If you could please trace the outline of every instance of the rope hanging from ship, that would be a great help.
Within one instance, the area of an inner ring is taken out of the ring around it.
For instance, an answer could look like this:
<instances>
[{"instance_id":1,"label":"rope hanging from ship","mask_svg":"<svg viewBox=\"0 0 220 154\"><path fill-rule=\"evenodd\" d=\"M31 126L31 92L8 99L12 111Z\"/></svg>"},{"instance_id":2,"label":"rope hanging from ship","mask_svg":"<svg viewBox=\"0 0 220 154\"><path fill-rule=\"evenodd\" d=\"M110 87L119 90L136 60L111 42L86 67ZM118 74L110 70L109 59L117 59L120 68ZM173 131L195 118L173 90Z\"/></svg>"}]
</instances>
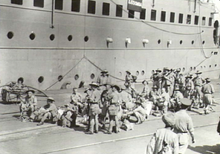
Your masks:
<instances>
[{"instance_id":1,"label":"rope hanging from ship","mask_svg":"<svg viewBox=\"0 0 220 154\"><path fill-rule=\"evenodd\" d=\"M66 77L64 76L67 76L75 67L81 63L83 59L85 59L96 68L100 71L103 71L103 69L102 69L88 58L84 55L83 56L71 69L64 74L60 80L59 79L47 88L44 90L48 90L49 89L58 83ZM108 75L113 78L121 81L126 81L123 79L121 79L117 77L110 74Z\"/></svg>"},{"instance_id":2,"label":"rope hanging from ship","mask_svg":"<svg viewBox=\"0 0 220 154\"><path fill-rule=\"evenodd\" d=\"M202 31L201 31L197 33L181 33L170 31L160 28L159 28L148 23L147 21L141 20L138 18L134 16L134 20L135 19L138 21L142 22L142 23L147 25L158 30L163 31L165 32L174 34L179 35L198 35L204 32ZM120 6L122 10L128 14L133 16L133 14L129 13L127 10L123 9L124 8ZM117 3L112 0L110 0L113 4L117 5Z\"/></svg>"}]
</instances>

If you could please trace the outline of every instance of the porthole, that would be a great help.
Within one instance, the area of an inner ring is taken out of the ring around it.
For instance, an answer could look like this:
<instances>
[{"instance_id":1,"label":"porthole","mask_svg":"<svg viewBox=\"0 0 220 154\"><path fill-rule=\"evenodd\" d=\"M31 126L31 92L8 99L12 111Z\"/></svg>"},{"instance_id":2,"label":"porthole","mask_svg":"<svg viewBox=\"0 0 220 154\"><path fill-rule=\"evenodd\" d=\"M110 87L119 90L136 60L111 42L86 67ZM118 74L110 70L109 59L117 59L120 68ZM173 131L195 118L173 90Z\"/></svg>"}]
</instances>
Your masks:
<instances>
[{"instance_id":1,"label":"porthole","mask_svg":"<svg viewBox=\"0 0 220 154\"><path fill-rule=\"evenodd\" d=\"M203 67L206 68L206 66Z\"/></svg>"},{"instance_id":2,"label":"porthole","mask_svg":"<svg viewBox=\"0 0 220 154\"><path fill-rule=\"evenodd\" d=\"M41 83L44 81L44 77L42 76L41 75L38 79L38 82Z\"/></svg>"},{"instance_id":3,"label":"porthole","mask_svg":"<svg viewBox=\"0 0 220 154\"><path fill-rule=\"evenodd\" d=\"M91 79L94 79L95 78L95 74L93 72L90 76Z\"/></svg>"},{"instance_id":4,"label":"porthole","mask_svg":"<svg viewBox=\"0 0 220 154\"><path fill-rule=\"evenodd\" d=\"M196 67L194 67L194 70L196 70Z\"/></svg>"},{"instance_id":5,"label":"porthole","mask_svg":"<svg viewBox=\"0 0 220 154\"><path fill-rule=\"evenodd\" d=\"M55 35L53 34L50 35L50 39L52 42L55 38Z\"/></svg>"},{"instance_id":6,"label":"porthole","mask_svg":"<svg viewBox=\"0 0 220 154\"><path fill-rule=\"evenodd\" d=\"M190 67L190 71L194 70L192 69L194 68Z\"/></svg>"},{"instance_id":7,"label":"porthole","mask_svg":"<svg viewBox=\"0 0 220 154\"><path fill-rule=\"evenodd\" d=\"M9 31L7 35L8 39L12 39L14 35L14 33L10 31L10 33Z\"/></svg>"},{"instance_id":8,"label":"porthole","mask_svg":"<svg viewBox=\"0 0 220 154\"><path fill-rule=\"evenodd\" d=\"M139 71L136 71L136 75L138 76L139 75Z\"/></svg>"},{"instance_id":9,"label":"porthole","mask_svg":"<svg viewBox=\"0 0 220 154\"><path fill-rule=\"evenodd\" d=\"M143 76L145 73L145 71L143 69L141 73Z\"/></svg>"},{"instance_id":10,"label":"porthole","mask_svg":"<svg viewBox=\"0 0 220 154\"><path fill-rule=\"evenodd\" d=\"M184 43L182 42L184 41L180 40L180 44Z\"/></svg>"},{"instance_id":11,"label":"porthole","mask_svg":"<svg viewBox=\"0 0 220 154\"><path fill-rule=\"evenodd\" d=\"M162 43L161 42L160 38L158 41L158 44Z\"/></svg>"},{"instance_id":12,"label":"porthole","mask_svg":"<svg viewBox=\"0 0 220 154\"><path fill-rule=\"evenodd\" d=\"M205 44L205 41L203 41L202 44Z\"/></svg>"},{"instance_id":13,"label":"porthole","mask_svg":"<svg viewBox=\"0 0 220 154\"><path fill-rule=\"evenodd\" d=\"M63 77L64 76L60 75L59 74L58 79L59 82L62 81Z\"/></svg>"},{"instance_id":14,"label":"porthole","mask_svg":"<svg viewBox=\"0 0 220 154\"><path fill-rule=\"evenodd\" d=\"M194 40L192 40L191 44L193 45L194 44Z\"/></svg>"},{"instance_id":15,"label":"porthole","mask_svg":"<svg viewBox=\"0 0 220 154\"><path fill-rule=\"evenodd\" d=\"M209 65L209 69L210 68L213 66Z\"/></svg>"},{"instance_id":16,"label":"porthole","mask_svg":"<svg viewBox=\"0 0 220 154\"><path fill-rule=\"evenodd\" d=\"M72 41L72 35L69 35L67 39L69 40L67 41Z\"/></svg>"},{"instance_id":17,"label":"porthole","mask_svg":"<svg viewBox=\"0 0 220 154\"><path fill-rule=\"evenodd\" d=\"M89 37L87 36L86 37L85 35L84 40L86 43L89 39Z\"/></svg>"},{"instance_id":18,"label":"porthole","mask_svg":"<svg viewBox=\"0 0 220 154\"><path fill-rule=\"evenodd\" d=\"M30 39L33 40L35 39L35 34L33 33L32 32L29 36Z\"/></svg>"},{"instance_id":19,"label":"porthole","mask_svg":"<svg viewBox=\"0 0 220 154\"><path fill-rule=\"evenodd\" d=\"M217 67L217 64L215 64L215 67Z\"/></svg>"},{"instance_id":20,"label":"porthole","mask_svg":"<svg viewBox=\"0 0 220 154\"><path fill-rule=\"evenodd\" d=\"M203 67L204 66L200 66L202 70Z\"/></svg>"},{"instance_id":21,"label":"porthole","mask_svg":"<svg viewBox=\"0 0 220 154\"><path fill-rule=\"evenodd\" d=\"M75 80L78 80L79 79L79 75L77 73L74 77Z\"/></svg>"}]
</instances>

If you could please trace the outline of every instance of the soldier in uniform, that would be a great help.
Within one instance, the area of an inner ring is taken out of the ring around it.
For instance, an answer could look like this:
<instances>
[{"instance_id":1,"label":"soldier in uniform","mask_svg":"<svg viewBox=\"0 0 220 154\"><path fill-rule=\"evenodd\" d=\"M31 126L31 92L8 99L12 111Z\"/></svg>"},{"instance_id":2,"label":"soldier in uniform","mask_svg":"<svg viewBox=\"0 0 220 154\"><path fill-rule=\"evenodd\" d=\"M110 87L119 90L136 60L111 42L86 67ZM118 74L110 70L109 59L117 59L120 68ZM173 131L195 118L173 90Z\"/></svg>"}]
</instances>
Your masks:
<instances>
[{"instance_id":1,"label":"soldier in uniform","mask_svg":"<svg viewBox=\"0 0 220 154\"><path fill-rule=\"evenodd\" d=\"M200 107L203 107L204 106L202 102L202 91L201 91L204 81L204 80L201 76L202 72L201 71L197 71L196 74L197 76L193 79L195 92L195 97L196 101L200 104Z\"/></svg>"},{"instance_id":2,"label":"soldier in uniform","mask_svg":"<svg viewBox=\"0 0 220 154\"><path fill-rule=\"evenodd\" d=\"M131 85L132 80L133 82L133 78L130 71L126 71L125 82L126 84L127 82L130 87Z\"/></svg>"},{"instance_id":3,"label":"soldier in uniform","mask_svg":"<svg viewBox=\"0 0 220 154\"><path fill-rule=\"evenodd\" d=\"M78 110L81 114L83 112L81 111L83 106L82 102L82 98L81 94L77 92L77 88L73 88L73 91L70 97L70 101L72 105L73 104L77 106L78 106Z\"/></svg>"},{"instance_id":4,"label":"soldier in uniform","mask_svg":"<svg viewBox=\"0 0 220 154\"><path fill-rule=\"evenodd\" d=\"M177 133L179 140L179 154L183 154L185 153L188 146L189 145L188 140L188 133L189 133L192 139L192 143L195 143L194 133L194 129L192 120L188 113L186 112L187 108L191 105L191 102L189 101L182 101L181 108L178 112L175 113L175 119L174 132Z\"/></svg>"},{"instance_id":5,"label":"soldier in uniform","mask_svg":"<svg viewBox=\"0 0 220 154\"><path fill-rule=\"evenodd\" d=\"M43 125L45 121L46 120L50 120L54 123L56 123L58 119L57 120L58 111L56 105L54 104L55 100L51 97L48 97L47 100L47 105L46 105L42 108L44 108L40 114L41 119L39 124L36 125L38 126Z\"/></svg>"},{"instance_id":6,"label":"soldier in uniform","mask_svg":"<svg viewBox=\"0 0 220 154\"><path fill-rule=\"evenodd\" d=\"M149 89L148 83L145 79L142 83L144 86L141 94L144 98L145 96L145 99L148 99L149 97L150 87Z\"/></svg>"},{"instance_id":7,"label":"soldier in uniform","mask_svg":"<svg viewBox=\"0 0 220 154\"><path fill-rule=\"evenodd\" d=\"M194 84L192 80L192 77L188 75L187 77L186 75L185 86L184 97L187 98L191 98L191 96L193 93L194 88Z\"/></svg>"},{"instance_id":8,"label":"soldier in uniform","mask_svg":"<svg viewBox=\"0 0 220 154\"><path fill-rule=\"evenodd\" d=\"M97 79L97 83L100 85L110 84L111 82L109 77L108 72L107 70L103 70L102 72L101 70L101 74Z\"/></svg>"},{"instance_id":9,"label":"soldier in uniform","mask_svg":"<svg viewBox=\"0 0 220 154\"><path fill-rule=\"evenodd\" d=\"M211 109L210 106L212 104L213 100L212 95L215 91L213 85L209 82L211 82L209 78L204 79L206 80L206 82L203 86L202 89L203 94L204 94L203 98L204 108L204 113L207 114L208 114Z\"/></svg>"},{"instance_id":10,"label":"soldier in uniform","mask_svg":"<svg viewBox=\"0 0 220 154\"><path fill-rule=\"evenodd\" d=\"M112 93L110 95L110 106L108 107L109 119L110 123L109 126L108 133L111 134L113 129L113 124L115 123L116 130L115 131L117 134L119 131L119 122L118 115L120 108L120 97L118 92L120 88L116 85L113 85L112 88Z\"/></svg>"},{"instance_id":11,"label":"soldier in uniform","mask_svg":"<svg viewBox=\"0 0 220 154\"><path fill-rule=\"evenodd\" d=\"M163 81L162 86L163 84L163 86L169 94L171 97L173 93L173 89L172 84L173 86L172 80L173 82L172 74L170 73L170 69L166 68L164 68Z\"/></svg>"},{"instance_id":12,"label":"soldier in uniform","mask_svg":"<svg viewBox=\"0 0 220 154\"><path fill-rule=\"evenodd\" d=\"M165 153L174 154L179 154L179 151L178 138L177 134L172 131L173 128L175 123L174 116L174 114L172 113L168 113L170 114L163 115L162 120L164 122L165 126L165 128L158 129L151 139L147 146L146 150L146 154L161 154Z\"/></svg>"},{"instance_id":13,"label":"soldier in uniform","mask_svg":"<svg viewBox=\"0 0 220 154\"><path fill-rule=\"evenodd\" d=\"M33 119L32 119L34 111L37 109L37 98L38 97L34 96L35 91L33 90L29 90L25 93L27 93L27 95L24 100L21 100L20 108L21 114L22 116L20 117L23 117L23 113L26 112L28 116L30 121L33 121Z\"/></svg>"},{"instance_id":14,"label":"soldier in uniform","mask_svg":"<svg viewBox=\"0 0 220 154\"><path fill-rule=\"evenodd\" d=\"M89 118L90 122L89 123L90 127L89 125L89 131L86 133L89 134L98 133L99 124L98 120L98 116L101 112L100 105L101 98L101 94L99 90L98 89L99 85L96 83L92 83L88 85L90 85L90 90L91 92L89 96ZM95 127L95 132L94 130Z\"/></svg>"}]
</instances>

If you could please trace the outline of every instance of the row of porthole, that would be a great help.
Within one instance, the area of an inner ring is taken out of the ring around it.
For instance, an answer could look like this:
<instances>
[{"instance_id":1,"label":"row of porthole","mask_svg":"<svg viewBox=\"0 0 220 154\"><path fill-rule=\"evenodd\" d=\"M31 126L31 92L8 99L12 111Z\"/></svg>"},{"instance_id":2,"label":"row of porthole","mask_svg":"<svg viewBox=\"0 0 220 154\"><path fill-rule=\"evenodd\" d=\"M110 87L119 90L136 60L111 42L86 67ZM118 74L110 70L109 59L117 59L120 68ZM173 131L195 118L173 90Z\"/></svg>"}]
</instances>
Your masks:
<instances>
[{"instance_id":1,"label":"row of porthole","mask_svg":"<svg viewBox=\"0 0 220 154\"><path fill-rule=\"evenodd\" d=\"M42 76L41 75L38 79L38 82L41 83L44 81L44 77ZM57 81L62 81L63 77L62 75L59 75L57 79L59 80ZM90 76L91 79L94 79L95 78L95 74L93 72ZM79 79L79 75L77 73L74 77L75 80L78 80ZM190 67L191 72L192 70L196 70L196 67ZM144 75L145 73L145 72L143 69L141 72L141 75ZM136 72L137 77L140 73L139 71L136 71ZM182 69L182 72L186 71L185 70L184 66ZM200 69L205 68L207 67L205 66L200 66L202 68ZM119 75L122 76L122 72L119 72ZM216 67L219 65L215 64L214 66ZM209 68L213 67L210 65L209 64Z\"/></svg>"},{"instance_id":2,"label":"row of porthole","mask_svg":"<svg viewBox=\"0 0 220 154\"><path fill-rule=\"evenodd\" d=\"M8 39L12 39L14 37L14 33L10 31L7 35ZM32 32L29 36L30 40L34 40L36 36L35 33ZM49 37L52 42L55 38L55 35L53 34L52 33ZM72 41L73 37L72 35L68 35L67 39L68 41ZM84 39L85 42L88 42L89 38L88 36L85 36ZM160 39L157 41L159 45L160 44L161 44L162 41ZM183 42L184 41L180 40L180 44L183 44ZM194 44L194 40L192 40L191 44ZM202 44L205 44L205 41L202 41Z\"/></svg>"}]
</instances>

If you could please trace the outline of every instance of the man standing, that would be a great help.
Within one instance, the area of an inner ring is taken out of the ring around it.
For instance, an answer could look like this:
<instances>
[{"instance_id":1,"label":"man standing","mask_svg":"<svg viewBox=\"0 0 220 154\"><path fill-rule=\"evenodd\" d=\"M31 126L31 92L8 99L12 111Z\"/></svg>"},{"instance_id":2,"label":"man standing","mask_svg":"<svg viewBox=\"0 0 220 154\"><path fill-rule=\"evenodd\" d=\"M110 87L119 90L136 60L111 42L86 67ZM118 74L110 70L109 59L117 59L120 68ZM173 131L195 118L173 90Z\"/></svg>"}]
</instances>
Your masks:
<instances>
[{"instance_id":1,"label":"man standing","mask_svg":"<svg viewBox=\"0 0 220 154\"><path fill-rule=\"evenodd\" d=\"M110 80L109 75L107 70L103 70L102 72L101 70L101 74L97 79L97 83L100 85L110 84L111 81Z\"/></svg>"},{"instance_id":2,"label":"man standing","mask_svg":"<svg viewBox=\"0 0 220 154\"><path fill-rule=\"evenodd\" d=\"M201 108L203 106L202 101L202 91L201 91L204 81L204 80L201 76L202 72L201 71L197 71L196 74L197 76L193 79L195 91L196 92L195 96L196 94L196 99L200 105Z\"/></svg>"},{"instance_id":3,"label":"man standing","mask_svg":"<svg viewBox=\"0 0 220 154\"><path fill-rule=\"evenodd\" d=\"M53 122L57 122L57 117L58 113L56 105L54 104L55 100L51 97L48 97L47 100L47 105L44 106L44 108L43 112L40 113L40 117L42 117L39 124L36 124L39 126L44 124L45 120L51 120Z\"/></svg>"},{"instance_id":4,"label":"man standing","mask_svg":"<svg viewBox=\"0 0 220 154\"><path fill-rule=\"evenodd\" d=\"M159 129L156 132L151 139L149 144L147 145L146 154L161 154L165 153L174 154L179 154L178 138L177 134L172 131L172 129L175 123L174 116L174 114L172 113L168 113L170 114L163 115L162 119L165 125L165 128Z\"/></svg>"},{"instance_id":5,"label":"man standing","mask_svg":"<svg viewBox=\"0 0 220 154\"><path fill-rule=\"evenodd\" d=\"M191 104L191 102L189 101L182 101L181 108L178 112L175 113L175 119L174 132L178 134L179 142L179 154L183 154L185 153L188 146L189 145L188 140L188 133L189 133L192 139L192 143L195 143L194 135L194 131L192 119L191 118L186 111L186 110Z\"/></svg>"},{"instance_id":6,"label":"man standing","mask_svg":"<svg viewBox=\"0 0 220 154\"><path fill-rule=\"evenodd\" d=\"M98 133L99 122L98 121L98 116L101 112L101 110L99 106L99 104L101 100L101 95L98 89L99 85L96 83L92 83L90 84L91 94L89 96L89 121L90 119L89 126L90 124L89 128L89 132L86 133L88 134L92 134L95 133L93 132ZM95 126L95 130L94 132L94 128Z\"/></svg>"},{"instance_id":7,"label":"man standing","mask_svg":"<svg viewBox=\"0 0 220 154\"><path fill-rule=\"evenodd\" d=\"M206 82L204 86L203 84L202 91L204 95L203 97L204 109L204 113L207 114L209 113L210 109L210 105L211 105L213 100L212 99L212 95L215 91L213 85L209 82L211 82L209 78L204 79L206 80Z\"/></svg>"},{"instance_id":8,"label":"man standing","mask_svg":"<svg viewBox=\"0 0 220 154\"><path fill-rule=\"evenodd\" d=\"M116 129L115 132L118 133L119 131L119 122L118 115L120 108L120 99L119 94L118 92L120 88L116 85L112 86L112 93L110 95L110 105L108 109L109 117L110 124L109 127L108 133L111 134L113 129L113 125L115 121L115 125Z\"/></svg>"}]
</instances>

